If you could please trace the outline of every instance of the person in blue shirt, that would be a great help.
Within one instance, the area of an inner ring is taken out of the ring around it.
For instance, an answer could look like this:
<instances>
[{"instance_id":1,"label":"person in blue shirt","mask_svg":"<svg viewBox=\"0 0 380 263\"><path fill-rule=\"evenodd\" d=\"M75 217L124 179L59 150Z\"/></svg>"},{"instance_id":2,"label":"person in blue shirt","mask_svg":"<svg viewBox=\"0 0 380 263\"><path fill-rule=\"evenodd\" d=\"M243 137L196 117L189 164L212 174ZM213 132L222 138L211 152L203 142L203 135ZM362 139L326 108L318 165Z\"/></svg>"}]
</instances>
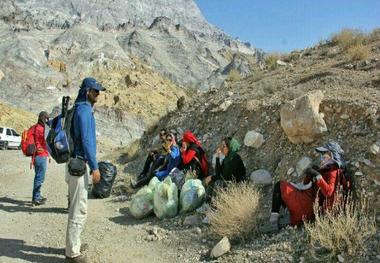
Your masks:
<instances>
[{"instance_id":1,"label":"person in blue shirt","mask_svg":"<svg viewBox=\"0 0 380 263\"><path fill-rule=\"evenodd\" d=\"M174 135L170 133L166 135L165 140L166 142L165 146L168 152L165 168L163 170L159 170L155 172L155 176L161 181L165 179L169 174L172 170L172 169L178 167L181 161L181 157L178 145L177 146L176 141Z\"/></svg>"},{"instance_id":2,"label":"person in blue shirt","mask_svg":"<svg viewBox=\"0 0 380 263\"><path fill-rule=\"evenodd\" d=\"M88 187L91 173L93 185L100 181L100 174L96 157L96 130L95 119L93 113L93 107L98 98L99 92L105 90L103 86L97 82L94 78L88 77L83 80L74 105L75 109L71 132L74 143L74 149L70 160L66 167L66 178L69 188L69 203L70 203L66 236L66 262L88 262L86 256L80 253L84 247L81 243L80 236L85 224L87 216L87 209ZM86 166L86 172L81 176L69 174L69 164L74 159L77 161L82 159Z\"/></svg>"}]
</instances>

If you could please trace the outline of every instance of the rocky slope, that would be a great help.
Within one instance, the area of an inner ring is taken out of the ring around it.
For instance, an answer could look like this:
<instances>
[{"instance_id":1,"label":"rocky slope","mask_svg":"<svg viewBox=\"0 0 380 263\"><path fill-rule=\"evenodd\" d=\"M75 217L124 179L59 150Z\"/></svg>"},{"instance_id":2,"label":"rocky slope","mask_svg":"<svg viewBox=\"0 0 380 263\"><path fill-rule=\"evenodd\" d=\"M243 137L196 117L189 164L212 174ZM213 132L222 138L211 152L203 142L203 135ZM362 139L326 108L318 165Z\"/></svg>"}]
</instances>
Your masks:
<instances>
[{"instance_id":1,"label":"rocky slope","mask_svg":"<svg viewBox=\"0 0 380 263\"><path fill-rule=\"evenodd\" d=\"M100 134L120 138L112 147L124 145L140 137L142 133L155 124L158 116L163 116L169 111L175 109L177 99L183 96L182 88L204 89L220 85L232 70L243 76L249 74L251 66L257 62L256 50L233 39L206 21L193 1L174 0L170 1L141 1L137 3L128 1L65 1L61 0L47 1L29 1L7 0L0 5L0 59L1 63L0 100L35 113L43 109L48 110L59 104L63 94L75 97L81 80L86 76L95 75L109 88L108 98L117 96L125 91L126 81L110 81L109 76L114 74L126 77L131 74L144 80L135 85L135 89L127 89L132 97L142 97L135 92L148 91L147 99L134 101L144 109L156 108L150 117L132 110L133 104L123 108L121 103L112 105L101 102L97 111L100 122L111 121L112 130L106 129L107 125L100 125ZM174 94L169 97L170 105L158 106L164 101L156 94ZM143 68L150 68L150 74L146 74ZM119 116L121 111L125 117L122 122Z\"/></svg>"},{"instance_id":2,"label":"rocky slope","mask_svg":"<svg viewBox=\"0 0 380 263\"><path fill-rule=\"evenodd\" d=\"M380 192L380 111L379 107L380 95L380 36L378 32L373 34L370 41L365 45L369 51L368 58L356 61L351 61L346 51L331 42L307 49L293 52L281 59L288 61L276 61L277 68L261 70L257 68L253 74L240 80L228 81L221 87L200 95L186 104L183 109L172 113L160 121L157 129L143 137L140 143L141 150L135 155L136 160L128 162L124 168L126 175L122 183L129 193L128 187L130 179L141 171L146 152L157 139L156 135L162 126L180 135L184 130L190 129L200 138L211 162L211 157L224 136L234 136L243 144L240 153L246 166L248 176L259 169L264 169L270 172L269 182L264 177L260 188L263 194L261 202L263 222L268 220L271 204L272 184L279 180L298 182L302 180L302 167L309 158L314 158L314 148L331 139L340 143L345 152L345 156L356 184L356 193L369 198L371 211L377 212L376 220L379 224ZM269 236L254 233L245 243L232 243L232 251L217 260L220 262L315 262L310 253L307 236L304 229L287 228L277 235ZM298 105L294 109L293 123L301 122L305 115L323 122L325 126L321 133L304 129L305 134L310 131L313 137L309 142L298 142L288 137L283 128L284 110L288 105ZM377 226L377 234L366 243L362 255L355 259L343 253L333 260L352 262L376 262L380 259L379 240L379 230ZM210 251L206 249L196 261L208 260ZM256 131L256 139L246 140L248 131ZM307 105L314 105L315 112L311 114ZM209 238L207 227L201 230ZM307 101L303 104L298 102L303 100ZM259 176L253 182L258 183ZM177 223L177 217L171 221Z\"/></svg>"}]
</instances>

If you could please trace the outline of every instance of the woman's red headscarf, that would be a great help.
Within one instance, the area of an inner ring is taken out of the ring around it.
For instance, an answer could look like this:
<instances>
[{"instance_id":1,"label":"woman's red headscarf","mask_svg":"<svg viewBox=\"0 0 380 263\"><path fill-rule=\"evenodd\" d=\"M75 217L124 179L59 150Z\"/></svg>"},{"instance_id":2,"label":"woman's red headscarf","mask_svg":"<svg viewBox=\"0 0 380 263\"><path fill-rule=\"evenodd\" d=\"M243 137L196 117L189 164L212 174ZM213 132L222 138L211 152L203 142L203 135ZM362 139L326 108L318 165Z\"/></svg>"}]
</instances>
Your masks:
<instances>
[{"instance_id":1,"label":"woman's red headscarf","mask_svg":"<svg viewBox=\"0 0 380 263\"><path fill-rule=\"evenodd\" d=\"M199 146L201 146L201 144L198 140L194 135L194 134L189 131L186 131L183 136L183 142L190 143L194 143L198 145Z\"/></svg>"}]
</instances>

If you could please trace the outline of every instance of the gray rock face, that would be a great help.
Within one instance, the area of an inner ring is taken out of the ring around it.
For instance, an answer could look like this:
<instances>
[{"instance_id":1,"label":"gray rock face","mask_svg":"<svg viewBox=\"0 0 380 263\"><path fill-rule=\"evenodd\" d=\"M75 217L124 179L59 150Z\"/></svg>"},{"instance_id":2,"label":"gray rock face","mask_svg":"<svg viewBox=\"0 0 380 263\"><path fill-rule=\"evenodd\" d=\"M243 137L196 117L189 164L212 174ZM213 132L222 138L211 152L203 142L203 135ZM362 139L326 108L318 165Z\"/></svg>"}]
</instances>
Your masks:
<instances>
[{"instance_id":1,"label":"gray rock face","mask_svg":"<svg viewBox=\"0 0 380 263\"><path fill-rule=\"evenodd\" d=\"M42 109L47 111L60 104L61 96L68 95L75 97L82 78L104 69L121 68L136 69L142 62L181 86L205 89L220 85L229 73L230 68L240 70L243 77L248 71L251 60L245 61L243 56L234 56L234 52L246 53L255 62L255 50L233 39L206 21L194 1L184 0L154 0L130 1L116 0L112 1L72 0L2 0L0 7L0 70L4 75L0 83L0 99L11 104L36 113ZM129 116L120 121L120 113L115 109L97 109L99 131L102 136L119 138L115 146L125 144L141 137L147 126L136 116ZM233 54L233 62L228 54ZM105 119L112 124L106 124Z\"/></svg>"}]
</instances>

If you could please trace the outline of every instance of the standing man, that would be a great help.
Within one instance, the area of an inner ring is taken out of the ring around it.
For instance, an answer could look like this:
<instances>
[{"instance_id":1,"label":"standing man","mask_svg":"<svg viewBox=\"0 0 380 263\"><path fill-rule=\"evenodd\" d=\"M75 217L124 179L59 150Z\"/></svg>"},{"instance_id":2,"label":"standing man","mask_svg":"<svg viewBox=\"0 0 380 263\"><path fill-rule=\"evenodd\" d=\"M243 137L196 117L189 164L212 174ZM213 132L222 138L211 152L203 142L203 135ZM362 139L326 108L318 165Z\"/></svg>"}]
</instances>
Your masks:
<instances>
[{"instance_id":1,"label":"standing man","mask_svg":"<svg viewBox=\"0 0 380 263\"><path fill-rule=\"evenodd\" d=\"M93 113L93 106L96 102L100 91L105 91L104 87L93 78L88 77L83 80L75 102L75 109L72 126L72 136L74 143L74 148L72 156L66 167L66 178L69 188L69 199L70 203L68 221L66 236L66 262L88 262L86 256L80 253L87 244L81 245L80 236L85 224L87 216L87 201L88 195L89 175L92 174L92 183L95 184L99 182L100 178L100 174L96 157L96 134L95 119ZM73 163L77 164L83 161L84 174L73 173L71 167Z\"/></svg>"},{"instance_id":2,"label":"standing man","mask_svg":"<svg viewBox=\"0 0 380 263\"><path fill-rule=\"evenodd\" d=\"M41 205L46 202L46 198L41 195L41 188L44 181L46 172L47 164L47 159L49 155L48 152L44 135L45 133L45 125L49 119L49 114L43 110L39 115L37 124L33 128L33 134L36 148L36 152L32 158L32 162L34 165L35 175L34 180L32 201L32 205L35 206Z\"/></svg>"}]
</instances>

